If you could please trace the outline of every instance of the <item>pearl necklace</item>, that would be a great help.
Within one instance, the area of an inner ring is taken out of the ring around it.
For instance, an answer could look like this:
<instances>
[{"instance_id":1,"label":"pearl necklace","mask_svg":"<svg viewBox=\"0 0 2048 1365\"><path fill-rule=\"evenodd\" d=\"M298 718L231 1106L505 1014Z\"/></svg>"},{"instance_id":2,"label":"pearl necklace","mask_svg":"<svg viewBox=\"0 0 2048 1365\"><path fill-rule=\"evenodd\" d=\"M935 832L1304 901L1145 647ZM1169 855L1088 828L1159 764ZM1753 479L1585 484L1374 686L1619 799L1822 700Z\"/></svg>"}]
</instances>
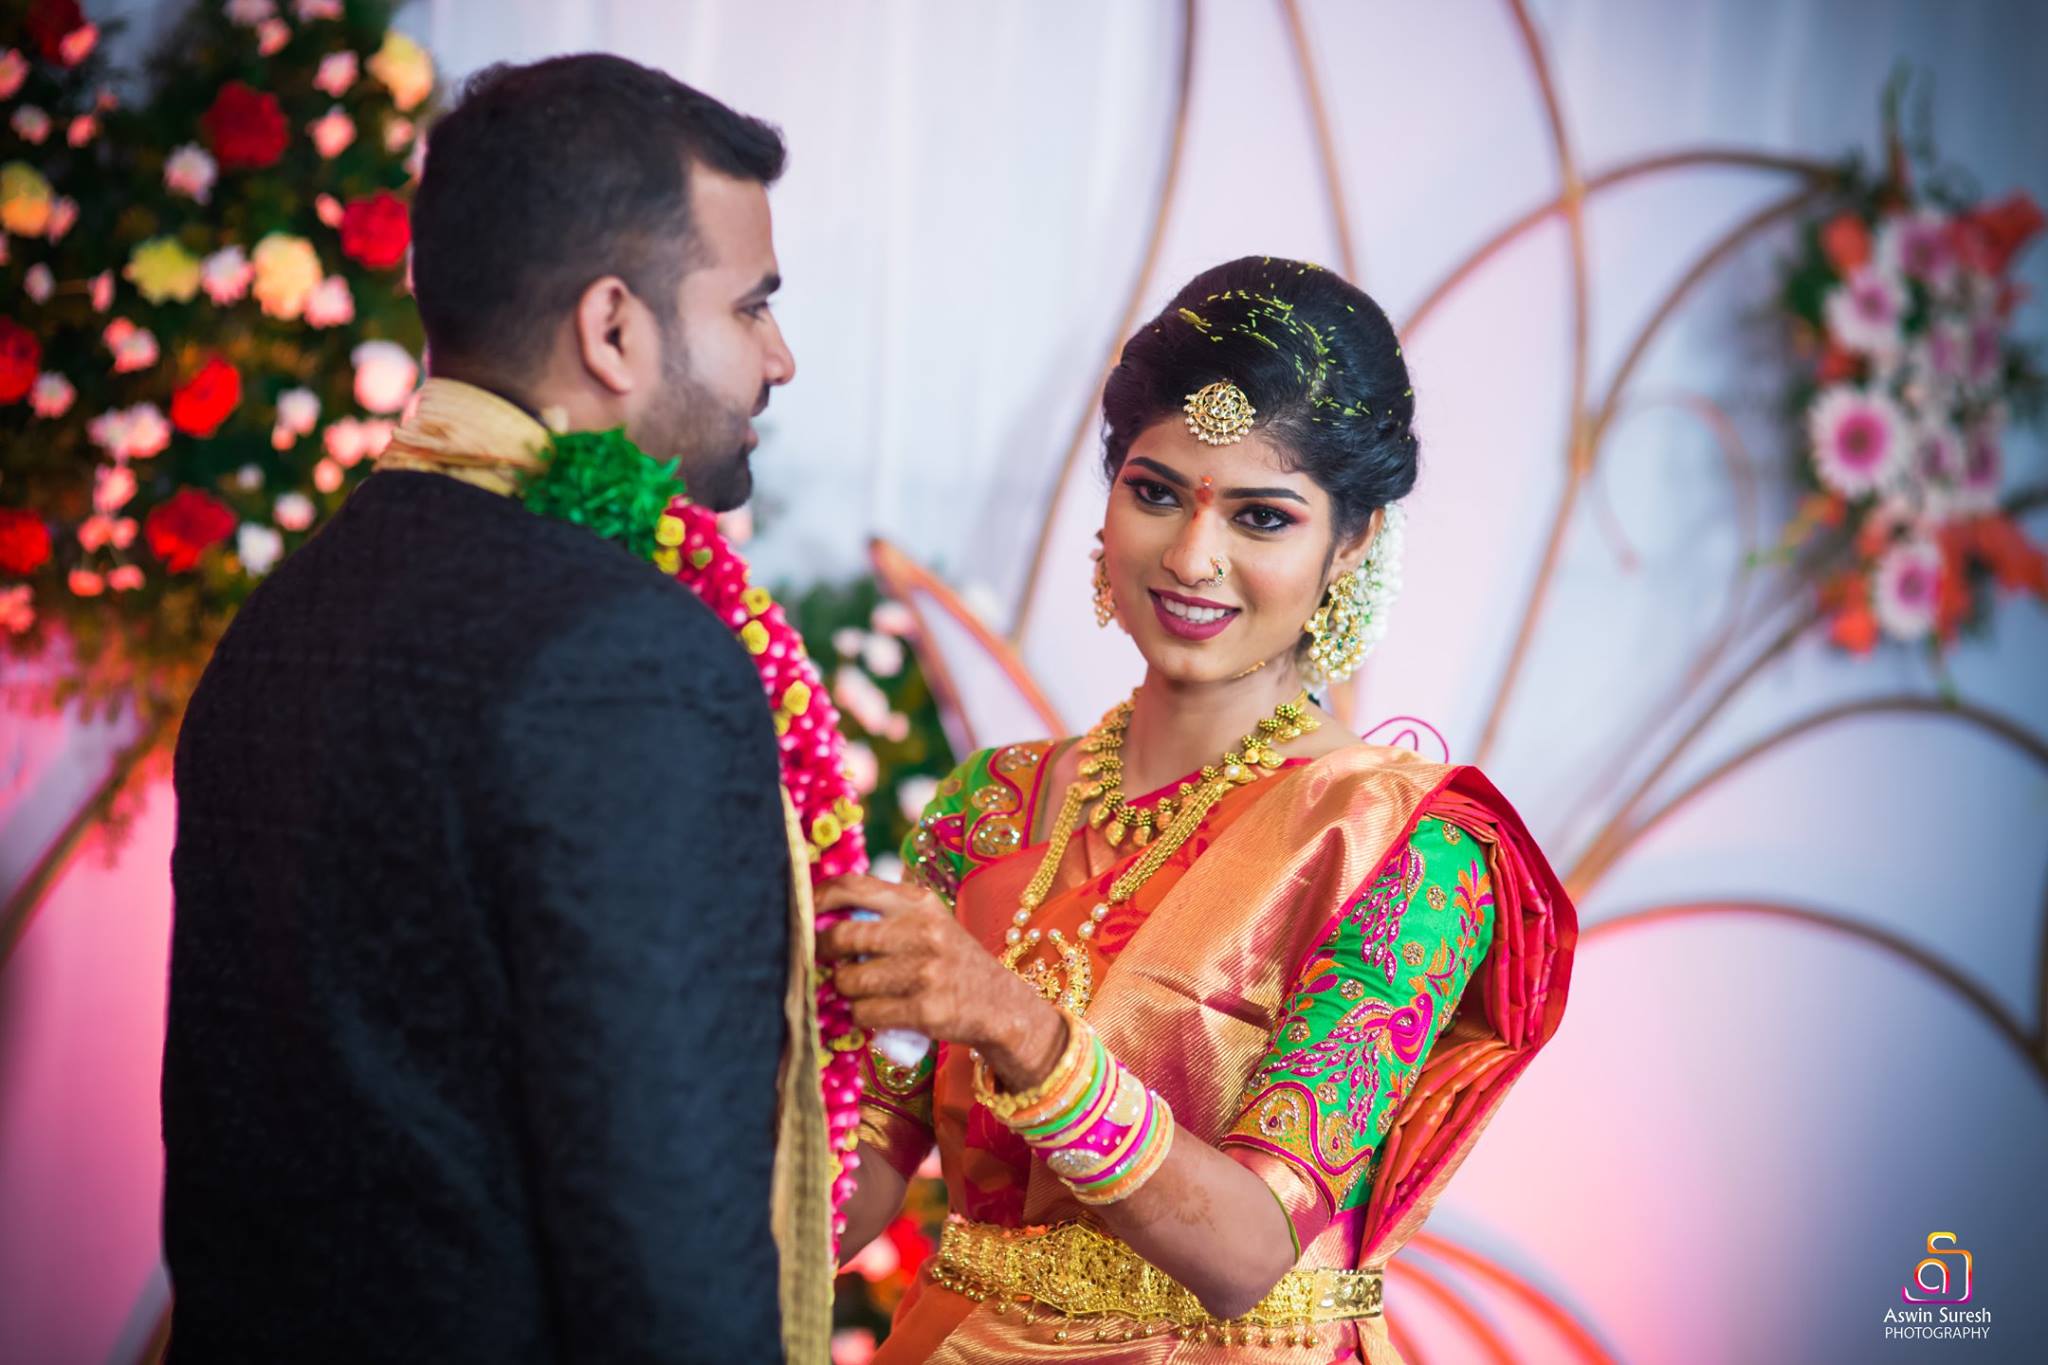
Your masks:
<instances>
[{"instance_id":1,"label":"pearl necklace","mask_svg":"<svg viewBox=\"0 0 2048 1365\"><path fill-rule=\"evenodd\" d=\"M1092 970L1086 944L1114 907L1129 900L1193 833L1211 808L1233 789L1278 768L1282 761L1275 747L1316 729L1321 723L1306 710L1307 693L1281 705L1214 765L1205 766L1195 781L1181 783L1175 795L1141 811L1122 797L1122 747L1136 696L1114 707L1081 742L1084 758L1057 814L1044 857L1023 893L1005 938L1004 965L1031 983L1047 999L1083 1013L1092 995ZM1029 923L1047 897L1085 806L1097 802L1088 820L1116 847L1133 826L1144 855L1112 884L1107 900L1094 906L1071 941L1059 930L1042 931ZM1020 968L1022 959L1042 941L1049 941L1058 956L1057 966L1042 959Z\"/></svg>"}]
</instances>

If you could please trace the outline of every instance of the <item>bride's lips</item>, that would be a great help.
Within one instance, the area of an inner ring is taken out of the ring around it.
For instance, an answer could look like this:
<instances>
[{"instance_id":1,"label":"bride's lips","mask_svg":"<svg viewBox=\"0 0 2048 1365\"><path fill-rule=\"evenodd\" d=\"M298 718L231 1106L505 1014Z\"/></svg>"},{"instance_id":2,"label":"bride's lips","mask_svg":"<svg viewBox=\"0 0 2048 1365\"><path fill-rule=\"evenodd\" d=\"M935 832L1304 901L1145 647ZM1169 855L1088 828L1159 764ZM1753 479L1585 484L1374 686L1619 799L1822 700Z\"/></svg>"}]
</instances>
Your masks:
<instances>
[{"instance_id":1,"label":"bride's lips","mask_svg":"<svg viewBox=\"0 0 2048 1365\"><path fill-rule=\"evenodd\" d=\"M1157 617L1163 628L1176 637L1193 641L1203 641L1219 636L1236 618L1242 610L1211 601L1157 590L1149 590ZM1174 614L1165 606L1168 601L1187 607L1223 610L1226 614L1216 619L1204 622L1196 622Z\"/></svg>"}]
</instances>

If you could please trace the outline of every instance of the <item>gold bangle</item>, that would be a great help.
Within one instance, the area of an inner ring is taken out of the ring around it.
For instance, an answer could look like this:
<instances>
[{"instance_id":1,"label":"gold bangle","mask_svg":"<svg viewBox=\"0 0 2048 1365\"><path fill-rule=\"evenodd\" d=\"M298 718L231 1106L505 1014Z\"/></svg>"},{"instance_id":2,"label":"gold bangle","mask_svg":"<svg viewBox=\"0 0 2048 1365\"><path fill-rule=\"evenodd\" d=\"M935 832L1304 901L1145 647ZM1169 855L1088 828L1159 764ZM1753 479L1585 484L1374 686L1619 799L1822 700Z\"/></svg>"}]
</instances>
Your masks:
<instances>
[{"instance_id":1,"label":"gold bangle","mask_svg":"<svg viewBox=\"0 0 2048 1365\"><path fill-rule=\"evenodd\" d=\"M1012 1094L999 1091L985 1060L977 1054L974 1059L973 1080L975 1099L1009 1127L1027 1126L1057 1112L1062 1106L1074 1103L1091 1077L1086 1062L1092 1057L1094 1032L1087 1022L1063 1005L1054 1005L1067 1024L1066 1045L1049 1074L1033 1088Z\"/></svg>"}]
</instances>

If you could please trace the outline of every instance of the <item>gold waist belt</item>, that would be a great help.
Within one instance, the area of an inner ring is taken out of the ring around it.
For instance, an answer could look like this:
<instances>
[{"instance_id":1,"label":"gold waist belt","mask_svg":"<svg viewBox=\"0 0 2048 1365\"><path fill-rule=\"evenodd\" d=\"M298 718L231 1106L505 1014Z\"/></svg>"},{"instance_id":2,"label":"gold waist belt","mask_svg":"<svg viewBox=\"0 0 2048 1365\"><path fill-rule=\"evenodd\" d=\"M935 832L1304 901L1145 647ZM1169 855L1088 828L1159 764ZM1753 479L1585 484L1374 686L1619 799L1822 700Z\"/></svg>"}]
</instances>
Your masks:
<instances>
[{"instance_id":1,"label":"gold waist belt","mask_svg":"<svg viewBox=\"0 0 2048 1365\"><path fill-rule=\"evenodd\" d=\"M1000 1313L1009 1301L1030 1300L1059 1316L1126 1319L1135 1329L1130 1336L1168 1331L1226 1341L1239 1340L1246 1328L1264 1334L1276 1329L1292 1334L1318 1325L1373 1317L1382 1313L1382 1272L1332 1269L1289 1271L1266 1297L1242 1317L1225 1320L1209 1315L1194 1294L1118 1240L1080 1222L1027 1231L956 1219L948 1220L931 1267L934 1282L977 1302L995 1298Z\"/></svg>"}]
</instances>

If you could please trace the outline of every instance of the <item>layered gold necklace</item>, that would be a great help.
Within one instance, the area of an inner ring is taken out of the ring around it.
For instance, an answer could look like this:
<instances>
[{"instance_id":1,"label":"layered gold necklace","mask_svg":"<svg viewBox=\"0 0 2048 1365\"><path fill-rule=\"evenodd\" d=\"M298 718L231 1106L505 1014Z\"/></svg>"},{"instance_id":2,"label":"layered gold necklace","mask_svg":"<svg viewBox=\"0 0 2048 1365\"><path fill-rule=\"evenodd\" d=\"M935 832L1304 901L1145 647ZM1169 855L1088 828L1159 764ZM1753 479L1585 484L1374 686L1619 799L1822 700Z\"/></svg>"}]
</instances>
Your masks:
<instances>
[{"instance_id":1,"label":"layered gold necklace","mask_svg":"<svg viewBox=\"0 0 2048 1365\"><path fill-rule=\"evenodd\" d=\"M1219 760L1148 808L1135 806L1122 794L1122 750L1136 695L1109 711L1080 743L1084 758L1056 816L1044 856L1023 893L1007 934L1003 962L1049 999L1083 1013L1092 995L1092 969L1085 944L1114 907L1127 901L1191 836L1211 808L1234 788L1254 781L1282 765L1276 748L1318 728L1320 721L1308 712L1306 691L1280 705ZM1029 923L1048 895L1085 808L1088 820L1114 847L1130 836L1145 853L1113 883L1106 900L1094 906L1071 941L1059 930L1042 931ZM1040 958L1021 968L1019 964L1042 940L1051 944L1057 963Z\"/></svg>"}]
</instances>

